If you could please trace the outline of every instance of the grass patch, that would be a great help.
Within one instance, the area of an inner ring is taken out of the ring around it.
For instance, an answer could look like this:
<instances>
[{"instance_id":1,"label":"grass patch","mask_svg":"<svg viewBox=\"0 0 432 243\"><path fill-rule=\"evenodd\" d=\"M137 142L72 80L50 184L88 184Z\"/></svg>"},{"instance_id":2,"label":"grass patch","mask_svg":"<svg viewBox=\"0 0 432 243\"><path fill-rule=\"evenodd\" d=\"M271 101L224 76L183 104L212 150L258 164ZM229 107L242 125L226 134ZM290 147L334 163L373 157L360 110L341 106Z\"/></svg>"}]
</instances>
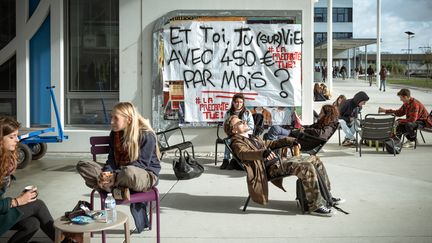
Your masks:
<instances>
[{"instance_id":1,"label":"grass patch","mask_svg":"<svg viewBox=\"0 0 432 243\"><path fill-rule=\"evenodd\" d=\"M411 77L408 81L407 77L391 77L393 78L388 77L390 78L386 81L391 84L396 84L405 86L410 87L415 87L428 88L432 89L432 79L421 78L417 78Z\"/></svg>"}]
</instances>

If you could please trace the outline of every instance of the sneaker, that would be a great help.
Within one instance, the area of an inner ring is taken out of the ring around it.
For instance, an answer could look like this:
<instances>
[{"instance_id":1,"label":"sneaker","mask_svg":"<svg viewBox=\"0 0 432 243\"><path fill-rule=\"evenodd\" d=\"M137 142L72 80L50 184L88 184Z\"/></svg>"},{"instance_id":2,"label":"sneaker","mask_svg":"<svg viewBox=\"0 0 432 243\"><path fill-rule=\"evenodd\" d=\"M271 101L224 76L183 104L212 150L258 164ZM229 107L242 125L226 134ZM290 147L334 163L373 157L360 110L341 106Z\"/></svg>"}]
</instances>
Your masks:
<instances>
[{"instance_id":1,"label":"sneaker","mask_svg":"<svg viewBox=\"0 0 432 243\"><path fill-rule=\"evenodd\" d=\"M409 140L405 142L402 146L404 148L410 148L415 146L415 141L409 141Z\"/></svg>"},{"instance_id":2,"label":"sneaker","mask_svg":"<svg viewBox=\"0 0 432 243\"><path fill-rule=\"evenodd\" d=\"M130 193L129 188L125 187L116 187L115 189L114 187L112 194L113 192L113 197L117 200L125 200L129 201L130 199Z\"/></svg>"},{"instance_id":3,"label":"sneaker","mask_svg":"<svg viewBox=\"0 0 432 243\"><path fill-rule=\"evenodd\" d=\"M336 212L322 205L319 208L312 212L310 212L310 214L318 216L330 217L336 214Z\"/></svg>"},{"instance_id":4,"label":"sneaker","mask_svg":"<svg viewBox=\"0 0 432 243\"><path fill-rule=\"evenodd\" d=\"M227 168L227 167L229 164L229 160L227 159L223 159L223 163L222 164L219 168L222 170L228 169Z\"/></svg>"},{"instance_id":5,"label":"sneaker","mask_svg":"<svg viewBox=\"0 0 432 243\"><path fill-rule=\"evenodd\" d=\"M336 204L334 205L339 205L344 203L346 200L342 198L338 198L332 197L332 201Z\"/></svg>"}]
</instances>

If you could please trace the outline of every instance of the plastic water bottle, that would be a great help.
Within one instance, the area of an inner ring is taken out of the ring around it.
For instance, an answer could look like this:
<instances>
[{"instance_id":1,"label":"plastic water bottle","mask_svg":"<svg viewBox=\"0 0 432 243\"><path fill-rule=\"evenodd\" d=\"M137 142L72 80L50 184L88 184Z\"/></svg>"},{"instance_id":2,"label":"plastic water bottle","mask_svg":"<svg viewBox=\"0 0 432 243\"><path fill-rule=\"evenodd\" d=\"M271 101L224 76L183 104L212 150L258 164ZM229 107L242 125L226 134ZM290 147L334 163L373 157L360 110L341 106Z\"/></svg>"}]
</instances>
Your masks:
<instances>
[{"instance_id":1,"label":"plastic water bottle","mask_svg":"<svg viewBox=\"0 0 432 243\"><path fill-rule=\"evenodd\" d=\"M116 202L113 196L112 197L112 193L108 193L108 194L105 200L105 206L107 221L107 223L111 223L116 221L117 219L116 206Z\"/></svg>"}]
</instances>

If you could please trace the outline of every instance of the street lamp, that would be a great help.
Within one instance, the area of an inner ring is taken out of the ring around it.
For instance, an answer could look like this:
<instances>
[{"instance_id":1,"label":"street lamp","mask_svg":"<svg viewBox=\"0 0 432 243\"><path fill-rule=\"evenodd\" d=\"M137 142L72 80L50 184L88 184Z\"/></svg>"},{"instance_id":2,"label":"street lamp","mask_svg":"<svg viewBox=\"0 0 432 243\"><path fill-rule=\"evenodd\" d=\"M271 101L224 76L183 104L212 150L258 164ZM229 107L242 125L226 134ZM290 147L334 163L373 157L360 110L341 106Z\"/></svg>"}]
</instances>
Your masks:
<instances>
[{"instance_id":1,"label":"street lamp","mask_svg":"<svg viewBox=\"0 0 432 243\"><path fill-rule=\"evenodd\" d=\"M410 39L413 38L415 33L414 33L410 31L409 31L404 32L408 35L408 58L407 62L408 70L408 79L410 79L410 49L411 51L410 46Z\"/></svg>"}]
</instances>

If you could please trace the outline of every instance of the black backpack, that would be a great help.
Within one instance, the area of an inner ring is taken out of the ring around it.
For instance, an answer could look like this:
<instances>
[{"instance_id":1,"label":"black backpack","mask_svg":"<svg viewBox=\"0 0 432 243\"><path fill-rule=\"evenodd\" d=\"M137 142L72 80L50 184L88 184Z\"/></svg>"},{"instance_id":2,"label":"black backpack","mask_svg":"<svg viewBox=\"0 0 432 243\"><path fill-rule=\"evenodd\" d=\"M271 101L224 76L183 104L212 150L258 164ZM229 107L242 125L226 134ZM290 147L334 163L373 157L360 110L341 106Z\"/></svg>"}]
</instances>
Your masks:
<instances>
[{"instance_id":1,"label":"black backpack","mask_svg":"<svg viewBox=\"0 0 432 243\"><path fill-rule=\"evenodd\" d=\"M322 196L326 202L326 206L328 207L332 207L344 213L345 214L349 214L349 213L338 207L332 199L332 196L327 187L326 187L321 175L319 174L317 169L317 174L320 191ZM306 198L305 192L301 179L297 179L296 184L296 200L297 200L303 214L309 211L308 202Z\"/></svg>"}]
</instances>

